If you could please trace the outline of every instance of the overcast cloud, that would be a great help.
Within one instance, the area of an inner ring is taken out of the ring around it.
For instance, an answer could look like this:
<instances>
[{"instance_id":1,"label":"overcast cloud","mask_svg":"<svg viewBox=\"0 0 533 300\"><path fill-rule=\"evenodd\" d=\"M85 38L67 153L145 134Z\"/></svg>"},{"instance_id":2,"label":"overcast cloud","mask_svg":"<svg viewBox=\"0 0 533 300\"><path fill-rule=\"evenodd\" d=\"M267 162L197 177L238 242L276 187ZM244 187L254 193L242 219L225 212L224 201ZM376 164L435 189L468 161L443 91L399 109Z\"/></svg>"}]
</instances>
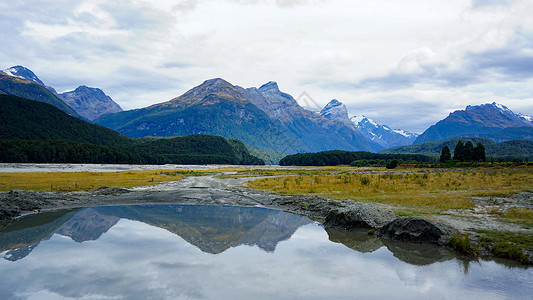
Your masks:
<instances>
[{"instance_id":1,"label":"overcast cloud","mask_svg":"<svg viewBox=\"0 0 533 300\"><path fill-rule=\"evenodd\" d=\"M366 114L380 123L420 133L452 111L466 106L496 101L517 112L533 115L533 6L530 0L429 0L425 1L351 0L165 0L152 1L134 0L21 0L0 2L0 54L1 68L23 65L33 70L44 82L60 91L71 90L82 84L101 88L125 109L133 109L168 100L211 78L220 77L243 87L259 86L271 80L277 81L282 90L296 97L306 91L321 107L334 98L345 103L352 115Z\"/></svg>"}]
</instances>

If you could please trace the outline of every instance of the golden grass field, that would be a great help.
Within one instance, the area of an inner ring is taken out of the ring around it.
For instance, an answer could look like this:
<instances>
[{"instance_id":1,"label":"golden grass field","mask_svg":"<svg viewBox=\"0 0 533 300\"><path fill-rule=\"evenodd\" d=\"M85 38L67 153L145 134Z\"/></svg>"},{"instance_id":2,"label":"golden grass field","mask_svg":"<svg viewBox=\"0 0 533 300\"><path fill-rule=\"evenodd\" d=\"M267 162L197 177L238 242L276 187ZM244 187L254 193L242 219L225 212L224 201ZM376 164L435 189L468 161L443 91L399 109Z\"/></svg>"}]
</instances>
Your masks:
<instances>
[{"instance_id":1,"label":"golden grass field","mask_svg":"<svg viewBox=\"0 0 533 300\"><path fill-rule=\"evenodd\" d=\"M475 202L470 199L477 196L492 196L513 194L525 191L533 191L533 167L516 167L507 169L479 168L466 170L417 173L363 174L356 174L345 171L331 174L299 175L274 177L251 181L247 185L252 188L274 191L278 193L293 195L316 195L339 200L351 200L386 204L392 206L394 212L401 214L414 215L440 213L452 209L467 209L475 207ZM531 216L531 210L508 211L508 215L524 216L527 221Z\"/></svg>"},{"instance_id":2,"label":"golden grass field","mask_svg":"<svg viewBox=\"0 0 533 300\"><path fill-rule=\"evenodd\" d=\"M103 186L112 187L129 187L154 185L169 181L175 181L181 179L186 172L182 172L158 170L159 171L138 171L116 172L40 172L0 173L0 191L7 191L17 189L33 191L70 191L89 190L96 189Z\"/></svg>"}]
</instances>

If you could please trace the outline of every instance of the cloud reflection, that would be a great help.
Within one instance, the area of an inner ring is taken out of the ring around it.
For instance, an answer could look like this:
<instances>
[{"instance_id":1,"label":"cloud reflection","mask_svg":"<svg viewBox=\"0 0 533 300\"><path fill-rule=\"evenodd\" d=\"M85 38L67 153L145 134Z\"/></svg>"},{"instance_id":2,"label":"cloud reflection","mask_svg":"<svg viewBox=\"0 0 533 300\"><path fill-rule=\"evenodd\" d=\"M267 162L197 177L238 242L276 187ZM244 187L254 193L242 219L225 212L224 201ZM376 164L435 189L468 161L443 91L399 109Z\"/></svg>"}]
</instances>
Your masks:
<instances>
[{"instance_id":1,"label":"cloud reflection","mask_svg":"<svg viewBox=\"0 0 533 300\"><path fill-rule=\"evenodd\" d=\"M326 232L318 224L310 224L299 228L291 239L280 243L274 253L265 252L256 246L238 246L217 255L205 253L171 232L139 222L122 219L98 240L78 243L64 236L54 235L50 240L42 242L28 257L16 262L0 261L0 298L5 299L35 297L42 298L133 299L302 299L347 299L355 297L368 298L453 298L457 297L490 298L503 295L511 298L524 296L531 291L530 283L533 278L532 274L520 269L509 269L494 263L484 263L471 266L469 274L465 276L456 260L452 260L421 267L405 264L397 259L384 247L366 255L339 244L331 243ZM505 293L499 290L507 286Z\"/></svg>"}]
</instances>

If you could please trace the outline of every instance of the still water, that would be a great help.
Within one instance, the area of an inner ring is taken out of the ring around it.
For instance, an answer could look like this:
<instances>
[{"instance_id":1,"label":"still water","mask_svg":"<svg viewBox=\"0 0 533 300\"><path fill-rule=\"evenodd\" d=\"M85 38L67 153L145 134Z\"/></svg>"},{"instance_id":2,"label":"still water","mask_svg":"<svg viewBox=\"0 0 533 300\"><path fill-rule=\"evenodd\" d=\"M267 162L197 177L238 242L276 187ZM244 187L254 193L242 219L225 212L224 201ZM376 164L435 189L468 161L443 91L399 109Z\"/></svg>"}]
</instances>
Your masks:
<instances>
[{"instance_id":1,"label":"still water","mask_svg":"<svg viewBox=\"0 0 533 300\"><path fill-rule=\"evenodd\" d=\"M0 299L355 299L530 299L533 294L533 269L491 261L463 261L442 248L415 246L384 241L364 235L324 229L321 225L303 217L274 210L257 208L181 205L143 205L84 208L75 210L49 212L22 218L0 226Z\"/></svg>"}]
</instances>

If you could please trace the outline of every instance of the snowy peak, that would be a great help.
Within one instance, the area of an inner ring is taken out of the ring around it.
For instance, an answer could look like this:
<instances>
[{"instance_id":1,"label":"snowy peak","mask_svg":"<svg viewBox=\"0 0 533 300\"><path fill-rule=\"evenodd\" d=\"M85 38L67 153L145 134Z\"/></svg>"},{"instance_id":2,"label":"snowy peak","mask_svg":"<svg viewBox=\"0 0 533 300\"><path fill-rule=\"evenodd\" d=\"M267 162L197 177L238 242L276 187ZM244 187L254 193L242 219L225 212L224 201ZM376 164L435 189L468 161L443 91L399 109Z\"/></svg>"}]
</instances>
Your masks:
<instances>
[{"instance_id":1,"label":"snowy peak","mask_svg":"<svg viewBox=\"0 0 533 300\"><path fill-rule=\"evenodd\" d=\"M507 128L533 127L532 117L516 114L504 105L494 102L475 106L467 106L465 110L458 110L453 112L446 118L429 127L423 134L419 136L415 142L417 144L436 141L441 141L458 136L463 136L476 137L485 134L491 134ZM516 137L513 139L524 139L521 137Z\"/></svg>"},{"instance_id":2,"label":"snowy peak","mask_svg":"<svg viewBox=\"0 0 533 300\"><path fill-rule=\"evenodd\" d=\"M382 125L378 125L376 122L369 118L364 115L360 115L362 116L354 116L351 118L350 119L355 126L358 127L370 127L377 128L381 126ZM386 126L387 128L389 127L387 126Z\"/></svg>"},{"instance_id":3,"label":"snowy peak","mask_svg":"<svg viewBox=\"0 0 533 300\"><path fill-rule=\"evenodd\" d=\"M525 115L520 113L518 114L517 114L520 118L528 122L529 122L533 123L533 116L527 115Z\"/></svg>"},{"instance_id":4,"label":"snowy peak","mask_svg":"<svg viewBox=\"0 0 533 300\"><path fill-rule=\"evenodd\" d=\"M367 138L379 144L385 148L396 147L398 146L409 145L418 137L418 134L408 132L404 130L396 129L392 129L386 125L381 125L377 123L373 120L363 115L359 116L354 116L349 119L361 133Z\"/></svg>"},{"instance_id":5,"label":"snowy peak","mask_svg":"<svg viewBox=\"0 0 533 300\"><path fill-rule=\"evenodd\" d=\"M23 79L40 84L44 86L44 83L30 70L22 66L18 65L19 66L14 66L10 68L3 70L2 72L8 75L16 77Z\"/></svg>"},{"instance_id":6,"label":"snowy peak","mask_svg":"<svg viewBox=\"0 0 533 300\"><path fill-rule=\"evenodd\" d=\"M349 120L348 113L346 106L341 102L335 99L333 99L320 111L320 115L330 120Z\"/></svg>"}]
</instances>

